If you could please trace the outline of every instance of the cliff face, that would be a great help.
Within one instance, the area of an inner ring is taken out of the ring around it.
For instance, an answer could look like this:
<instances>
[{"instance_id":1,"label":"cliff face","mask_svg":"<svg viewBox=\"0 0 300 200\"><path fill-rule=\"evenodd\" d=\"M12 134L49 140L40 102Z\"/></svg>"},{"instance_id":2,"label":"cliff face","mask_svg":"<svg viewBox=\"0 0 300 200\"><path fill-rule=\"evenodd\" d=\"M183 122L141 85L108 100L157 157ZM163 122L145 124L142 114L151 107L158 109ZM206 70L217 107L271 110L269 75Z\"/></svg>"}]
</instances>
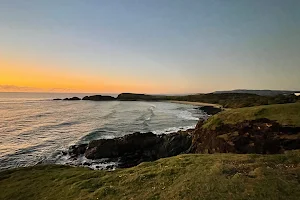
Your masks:
<instances>
[{"instance_id":1,"label":"cliff face","mask_svg":"<svg viewBox=\"0 0 300 200\"><path fill-rule=\"evenodd\" d=\"M300 127L284 127L274 121L266 119L257 119L259 120L245 121L233 125L229 124L222 124L214 130L203 128L203 121L200 121L197 125L193 133L193 140L191 150L192 153L213 153L217 152L222 153L246 153L269 154L281 153L285 150L300 149Z\"/></svg>"}]
</instances>

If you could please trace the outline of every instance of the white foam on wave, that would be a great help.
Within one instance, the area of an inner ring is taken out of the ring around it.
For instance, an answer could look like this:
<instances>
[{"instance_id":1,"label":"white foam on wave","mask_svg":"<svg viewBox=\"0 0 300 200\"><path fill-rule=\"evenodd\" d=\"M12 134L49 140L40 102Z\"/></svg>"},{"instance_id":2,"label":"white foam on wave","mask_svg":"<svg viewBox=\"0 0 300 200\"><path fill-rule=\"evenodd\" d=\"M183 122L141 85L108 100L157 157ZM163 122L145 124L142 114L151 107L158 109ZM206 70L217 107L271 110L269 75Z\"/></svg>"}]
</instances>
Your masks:
<instances>
[{"instance_id":1,"label":"white foam on wave","mask_svg":"<svg viewBox=\"0 0 300 200\"><path fill-rule=\"evenodd\" d=\"M152 131L153 133L158 135L163 134L167 134L176 132L180 131L184 131L186 130L195 128L195 126L184 126L182 127L172 127L161 130L158 130Z\"/></svg>"},{"instance_id":2,"label":"white foam on wave","mask_svg":"<svg viewBox=\"0 0 300 200\"><path fill-rule=\"evenodd\" d=\"M84 155L80 156L75 159L72 158L68 155L64 155L66 156L62 156L54 163L57 164L68 165L73 166L86 167L95 170L107 170L111 171L115 170L118 164L118 162L112 162L107 160L109 159L96 159L94 160L86 158Z\"/></svg>"},{"instance_id":3,"label":"white foam on wave","mask_svg":"<svg viewBox=\"0 0 300 200\"><path fill-rule=\"evenodd\" d=\"M182 111L176 114L177 117L180 118L187 120L199 120L199 118L195 117L194 117L192 113L186 110Z\"/></svg>"},{"instance_id":4,"label":"white foam on wave","mask_svg":"<svg viewBox=\"0 0 300 200\"><path fill-rule=\"evenodd\" d=\"M99 139L112 139L118 137L114 135L104 135L98 138Z\"/></svg>"}]
</instances>

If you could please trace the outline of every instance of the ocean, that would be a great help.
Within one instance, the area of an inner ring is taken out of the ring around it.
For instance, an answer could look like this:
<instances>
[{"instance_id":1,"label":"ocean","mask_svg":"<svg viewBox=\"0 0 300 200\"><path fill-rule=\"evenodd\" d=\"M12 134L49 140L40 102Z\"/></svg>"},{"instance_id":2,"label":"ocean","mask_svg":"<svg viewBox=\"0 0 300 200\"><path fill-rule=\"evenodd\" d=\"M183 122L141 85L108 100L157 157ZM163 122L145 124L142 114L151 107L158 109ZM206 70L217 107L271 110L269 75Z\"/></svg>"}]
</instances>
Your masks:
<instances>
[{"instance_id":1,"label":"ocean","mask_svg":"<svg viewBox=\"0 0 300 200\"><path fill-rule=\"evenodd\" d=\"M39 163L56 163L65 164L61 152L69 148L70 145L85 143L95 139L119 137L136 132L152 132L158 134L167 133L194 128L199 118L207 118L207 115L197 108L196 106L164 102L120 101L105 101L101 102L89 101L53 101L52 98L60 98L77 96L81 97L92 94L66 94L36 93L0 93L0 170L35 165Z\"/></svg>"}]
</instances>

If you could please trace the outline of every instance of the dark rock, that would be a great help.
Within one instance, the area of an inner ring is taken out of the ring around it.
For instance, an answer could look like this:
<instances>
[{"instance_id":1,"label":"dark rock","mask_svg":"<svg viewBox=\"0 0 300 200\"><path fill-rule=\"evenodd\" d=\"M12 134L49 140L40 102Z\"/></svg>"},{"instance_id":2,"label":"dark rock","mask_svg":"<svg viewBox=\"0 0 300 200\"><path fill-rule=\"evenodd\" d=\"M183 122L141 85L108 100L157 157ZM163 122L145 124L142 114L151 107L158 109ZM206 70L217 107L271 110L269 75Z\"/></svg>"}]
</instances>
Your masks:
<instances>
[{"instance_id":1,"label":"dark rock","mask_svg":"<svg viewBox=\"0 0 300 200\"><path fill-rule=\"evenodd\" d=\"M83 166L91 166L91 163L85 162L84 161Z\"/></svg>"},{"instance_id":2,"label":"dark rock","mask_svg":"<svg viewBox=\"0 0 300 200\"><path fill-rule=\"evenodd\" d=\"M73 145L69 147L69 155L72 157L78 157L79 155L83 155L85 152L87 148L88 144L80 144L78 145Z\"/></svg>"},{"instance_id":3,"label":"dark rock","mask_svg":"<svg viewBox=\"0 0 300 200\"><path fill-rule=\"evenodd\" d=\"M82 100L78 97L74 97L70 98L66 98L62 100L72 100L70 101L77 100Z\"/></svg>"},{"instance_id":4,"label":"dark rock","mask_svg":"<svg viewBox=\"0 0 300 200\"><path fill-rule=\"evenodd\" d=\"M109 165L104 168L107 170L113 170L114 166L113 165Z\"/></svg>"},{"instance_id":5,"label":"dark rock","mask_svg":"<svg viewBox=\"0 0 300 200\"><path fill-rule=\"evenodd\" d=\"M95 95L91 96L86 96L81 100L85 100L98 101L107 101L116 100L116 98L109 96Z\"/></svg>"},{"instance_id":6,"label":"dark rock","mask_svg":"<svg viewBox=\"0 0 300 200\"><path fill-rule=\"evenodd\" d=\"M184 132L180 133L175 133L159 135L154 134L149 132L150 133L136 133L124 136L119 138L109 139L103 139L91 141L88 146L82 145L74 146L70 147L70 155L79 155L84 152L86 158L93 159L110 158L110 160L116 160L116 158L119 158L119 167L131 167L145 161L152 161L161 158L178 155L178 154L187 152L191 146L192 142L192 136Z\"/></svg>"},{"instance_id":7,"label":"dark rock","mask_svg":"<svg viewBox=\"0 0 300 200\"><path fill-rule=\"evenodd\" d=\"M214 115L222 111L223 110L222 108L218 108L213 106L203 106L198 108L203 111L209 115Z\"/></svg>"},{"instance_id":8,"label":"dark rock","mask_svg":"<svg viewBox=\"0 0 300 200\"><path fill-rule=\"evenodd\" d=\"M284 127L277 123L277 122L266 119L257 119L259 120L245 121L235 124L222 124L213 130L202 128L203 122L199 122L193 134L193 142L190 153L212 153L216 152L225 153L229 152L234 153L246 153L269 154L281 153L286 150L296 149L300 149L300 127Z\"/></svg>"},{"instance_id":9,"label":"dark rock","mask_svg":"<svg viewBox=\"0 0 300 200\"><path fill-rule=\"evenodd\" d=\"M165 97L167 96L159 95L149 95L143 94L127 93L122 93L118 95L117 99L121 101L152 101L169 100Z\"/></svg>"},{"instance_id":10,"label":"dark rock","mask_svg":"<svg viewBox=\"0 0 300 200\"><path fill-rule=\"evenodd\" d=\"M61 100L63 99L57 98L56 98L52 100L55 100L53 101Z\"/></svg>"}]
</instances>

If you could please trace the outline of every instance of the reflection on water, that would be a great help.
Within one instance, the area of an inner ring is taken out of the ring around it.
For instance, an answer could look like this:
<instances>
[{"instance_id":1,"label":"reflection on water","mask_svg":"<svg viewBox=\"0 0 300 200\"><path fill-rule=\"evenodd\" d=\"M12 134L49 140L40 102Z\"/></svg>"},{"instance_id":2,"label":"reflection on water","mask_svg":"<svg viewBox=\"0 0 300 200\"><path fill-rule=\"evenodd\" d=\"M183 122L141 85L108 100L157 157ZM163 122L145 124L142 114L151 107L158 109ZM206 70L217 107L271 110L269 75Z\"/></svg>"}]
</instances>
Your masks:
<instances>
[{"instance_id":1,"label":"reflection on water","mask_svg":"<svg viewBox=\"0 0 300 200\"><path fill-rule=\"evenodd\" d=\"M49 100L58 96L56 95L46 99L43 97L32 97L14 98L2 97L0 92L0 168L7 168L32 165L43 160L53 161L57 153L75 143L86 143L93 139L118 137L135 132L147 132L152 131L156 133L172 132L181 129L193 128L197 122L198 118L206 117L204 114L193 106L189 105L176 104L159 102L126 102L118 101L104 102L82 101L55 101ZM66 98L66 94L62 94Z\"/></svg>"}]
</instances>

